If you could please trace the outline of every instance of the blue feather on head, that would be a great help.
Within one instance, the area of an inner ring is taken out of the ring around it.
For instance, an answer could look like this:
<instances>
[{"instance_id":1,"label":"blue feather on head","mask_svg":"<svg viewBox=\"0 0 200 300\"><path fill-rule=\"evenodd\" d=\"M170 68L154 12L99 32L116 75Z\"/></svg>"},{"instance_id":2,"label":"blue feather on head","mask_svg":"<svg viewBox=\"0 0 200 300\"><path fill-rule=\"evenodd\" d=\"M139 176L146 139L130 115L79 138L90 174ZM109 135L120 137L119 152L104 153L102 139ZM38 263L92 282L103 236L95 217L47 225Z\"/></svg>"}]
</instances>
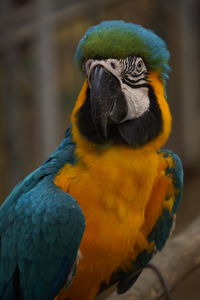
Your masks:
<instances>
[{"instance_id":1,"label":"blue feather on head","mask_svg":"<svg viewBox=\"0 0 200 300\"><path fill-rule=\"evenodd\" d=\"M86 60L91 58L94 59L104 59L113 58L120 59L129 56L141 56L147 65L150 71L157 71L163 79L167 79L170 68L168 64L170 54L166 47L166 43L152 31L136 24L131 23L127 23L121 20L113 20L109 21L105 21L97 25L90 27L80 41L77 48L75 58L80 68L81 68Z\"/></svg>"}]
</instances>

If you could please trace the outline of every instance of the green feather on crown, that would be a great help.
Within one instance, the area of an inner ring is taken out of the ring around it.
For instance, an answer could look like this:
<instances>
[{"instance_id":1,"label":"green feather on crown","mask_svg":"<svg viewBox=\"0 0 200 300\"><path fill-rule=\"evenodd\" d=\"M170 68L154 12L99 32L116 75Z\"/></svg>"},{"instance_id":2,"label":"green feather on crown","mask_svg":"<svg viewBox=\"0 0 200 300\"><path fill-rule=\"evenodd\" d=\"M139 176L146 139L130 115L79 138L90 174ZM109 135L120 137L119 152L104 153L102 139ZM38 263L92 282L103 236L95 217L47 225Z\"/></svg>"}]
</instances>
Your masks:
<instances>
[{"instance_id":1,"label":"green feather on crown","mask_svg":"<svg viewBox=\"0 0 200 300\"><path fill-rule=\"evenodd\" d=\"M164 79L168 78L168 73L170 70L168 63L170 55L165 42L154 33L153 31L146 29L139 25L122 21L112 20L114 21L105 21L88 29L88 30L80 41L77 48L75 58L80 68L82 69L83 65L87 59L106 59L111 58L120 59L129 56L141 56L150 70L159 72L161 77Z\"/></svg>"}]
</instances>

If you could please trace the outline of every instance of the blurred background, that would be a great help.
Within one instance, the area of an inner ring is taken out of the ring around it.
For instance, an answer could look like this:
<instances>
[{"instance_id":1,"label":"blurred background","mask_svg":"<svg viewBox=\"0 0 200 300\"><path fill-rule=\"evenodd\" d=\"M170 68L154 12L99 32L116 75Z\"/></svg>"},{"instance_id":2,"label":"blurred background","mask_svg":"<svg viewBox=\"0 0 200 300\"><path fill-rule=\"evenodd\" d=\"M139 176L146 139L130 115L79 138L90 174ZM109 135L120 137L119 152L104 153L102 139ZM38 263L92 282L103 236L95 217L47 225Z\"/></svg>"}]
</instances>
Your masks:
<instances>
[{"instance_id":1,"label":"blurred background","mask_svg":"<svg viewBox=\"0 0 200 300\"><path fill-rule=\"evenodd\" d=\"M200 73L200 1L196 0L71 0L0 0L0 203L4 199L14 185L47 158L62 138L68 123L71 111L84 79L83 75L76 67L73 58L78 41L89 27L107 19L121 19L142 25L153 30L167 42L171 55L170 64L173 70L168 83L168 97L173 116L173 131L167 146L180 155L183 162L185 171L185 185L184 198L178 216L176 233L181 231L196 217L200 214L200 198L199 194L200 180L200 101L199 97ZM173 300L200 299L200 271L197 270L181 283L173 294Z\"/></svg>"}]
</instances>

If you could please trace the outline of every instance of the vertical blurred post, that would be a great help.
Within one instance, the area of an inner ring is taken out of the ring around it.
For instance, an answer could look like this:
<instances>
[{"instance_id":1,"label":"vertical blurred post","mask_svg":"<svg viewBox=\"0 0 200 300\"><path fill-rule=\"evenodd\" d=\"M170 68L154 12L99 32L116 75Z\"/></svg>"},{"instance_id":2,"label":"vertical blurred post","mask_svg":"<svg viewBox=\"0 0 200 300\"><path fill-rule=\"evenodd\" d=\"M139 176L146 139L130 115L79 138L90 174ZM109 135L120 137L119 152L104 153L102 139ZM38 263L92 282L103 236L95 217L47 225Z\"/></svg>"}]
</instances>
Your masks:
<instances>
[{"instance_id":1,"label":"vertical blurred post","mask_svg":"<svg viewBox=\"0 0 200 300\"><path fill-rule=\"evenodd\" d=\"M12 2L8 0L1 0L0 3L0 14L2 17L4 13L8 13L10 10L12 6Z\"/></svg>"},{"instance_id":2,"label":"vertical blurred post","mask_svg":"<svg viewBox=\"0 0 200 300\"><path fill-rule=\"evenodd\" d=\"M19 167L21 163L19 153L20 153L20 149L18 141L18 137L16 133L16 129L18 124L18 114L19 96L17 88L17 83L16 79L18 74L19 60L17 45L16 43L11 44L7 43L5 37L10 28L7 22L8 15L11 15L13 7L12 6L12 1L6 0L0 0L0 14L1 30L0 34L1 38L5 40L2 44L0 49L1 51L1 64L3 75L1 89L2 87L1 96L1 109L3 110L2 115L3 121L2 119L1 154L1 172L0 176L1 181L0 188L0 196L4 198L8 189L9 190L16 182L20 177L20 169Z\"/></svg>"},{"instance_id":3,"label":"vertical blurred post","mask_svg":"<svg viewBox=\"0 0 200 300\"><path fill-rule=\"evenodd\" d=\"M58 92L57 88L56 67L56 58L55 47L53 37L54 24L53 24L48 15L52 11L53 5L52 0L36 0L35 5L37 16L37 25L36 38L38 74L38 78L36 95L37 99L39 113L40 115L39 117L41 129L41 140L43 152L40 157L44 158L48 157L49 153L54 150L58 142L59 134L59 113Z\"/></svg>"},{"instance_id":4,"label":"vertical blurred post","mask_svg":"<svg viewBox=\"0 0 200 300\"><path fill-rule=\"evenodd\" d=\"M199 83L200 73L199 69L200 61L200 57L198 40L199 36L199 17L198 19L199 11L199 5L198 0L182 0L180 3L181 40L182 78L182 92L183 116L184 146L185 160L188 165L194 166L199 162L200 140L200 119L199 90Z\"/></svg>"}]
</instances>

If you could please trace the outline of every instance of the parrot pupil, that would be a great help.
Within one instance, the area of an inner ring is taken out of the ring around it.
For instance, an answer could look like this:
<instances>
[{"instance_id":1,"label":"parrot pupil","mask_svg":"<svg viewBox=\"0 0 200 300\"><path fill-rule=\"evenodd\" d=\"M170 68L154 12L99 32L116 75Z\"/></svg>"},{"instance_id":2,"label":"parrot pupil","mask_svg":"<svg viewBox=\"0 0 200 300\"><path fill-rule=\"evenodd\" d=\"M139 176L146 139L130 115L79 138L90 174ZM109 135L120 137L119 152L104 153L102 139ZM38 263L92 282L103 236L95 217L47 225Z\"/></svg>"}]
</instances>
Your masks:
<instances>
[{"instance_id":1,"label":"parrot pupil","mask_svg":"<svg viewBox=\"0 0 200 300\"><path fill-rule=\"evenodd\" d=\"M138 70L141 70L142 66L142 62L140 61L138 64Z\"/></svg>"}]
</instances>

